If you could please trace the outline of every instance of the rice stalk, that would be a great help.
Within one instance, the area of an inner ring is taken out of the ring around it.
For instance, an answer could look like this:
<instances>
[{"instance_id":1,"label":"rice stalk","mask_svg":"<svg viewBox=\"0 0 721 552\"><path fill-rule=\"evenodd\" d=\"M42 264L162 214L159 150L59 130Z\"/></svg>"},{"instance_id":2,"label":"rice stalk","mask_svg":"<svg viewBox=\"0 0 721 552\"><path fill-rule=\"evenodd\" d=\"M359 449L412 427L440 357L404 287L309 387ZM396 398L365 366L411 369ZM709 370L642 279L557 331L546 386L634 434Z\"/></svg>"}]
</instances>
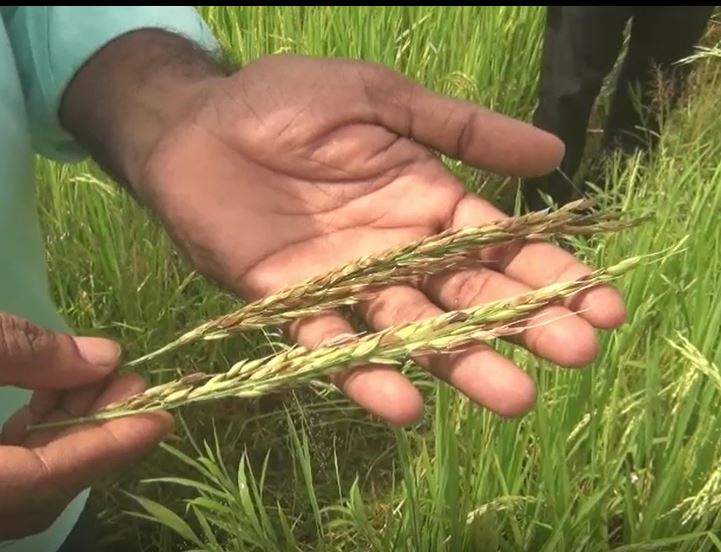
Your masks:
<instances>
[{"instance_id":1,"label":"rice stalk","mask_svg":"<svg viewBox=\"0 0 721 552\"><path fill-rule=\"evenodd\" d=\"M126 367L134 367L187 344L201 340L222 339L232 334L286 323L332 309L352 305L369 298L383 287L410 282L428 275L449 270L456 270L481 262L478 252L478 248L520 240L540 240L558 236L576 236L618 231L636 226L645 219L622 221L614 213L590 214L580 212L591 207L591 200L579 200L567 204L552 212L540 211L479 226L446 231L377 255L363 257L341 268L289 287L265 298L248 304L233 312L207 322L183 334L175 340L156 350L126 363Z\"/></svg>"},{"instance_id":2,"label":"rice stalk","mask_svg":"<svg viewBox=\"0 0 721 552\"><path fill-rule=\"evenodd\" d=\"M681 520L683 524L688 524L694 521L699 521L718 511L721 506L721 467L717 467L709 476L702 487L697 494L683 499L671 513L678 512L683 512Z\"/></svg>"},{"instance_id":3,"label":"rice stalk","mask_svg":"<svg viewBox=\"0 0 721 552\"><path fill-rule=\"evenodd\" d=\"M638 266L645 260L656 258L662 253L632 257L611 266L598 269L573 281L560 282L517 296L461 310L448 312L428 319L393 327L358 338L350 336L313 350L298 346L276 355L253 360L243 360L235 364L226 372L214 375L193 373L174 381L156 386L130 398L110 405L88 417L36 425L28 429L44 429L116 418L153 411L173 409L193 403L231 397L252 398L284 388L301 385L321 377L371 363L395 365L414 355L449 352L473 343L490 341L525 331L530 326L522 324L524 317L554 302L563 300L588 289L611 282Z\"/></svg>"}]
</instances>

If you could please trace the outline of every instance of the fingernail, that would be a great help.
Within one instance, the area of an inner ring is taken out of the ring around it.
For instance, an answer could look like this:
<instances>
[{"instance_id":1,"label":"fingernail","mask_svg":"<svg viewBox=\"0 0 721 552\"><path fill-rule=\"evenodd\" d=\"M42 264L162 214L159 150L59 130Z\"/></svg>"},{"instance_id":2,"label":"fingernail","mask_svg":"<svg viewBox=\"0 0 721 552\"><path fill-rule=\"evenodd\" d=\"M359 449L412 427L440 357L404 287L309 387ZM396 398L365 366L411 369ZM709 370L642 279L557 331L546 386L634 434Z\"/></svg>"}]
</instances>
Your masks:
<instances>
[{"instance_id":1,"label":"fingernail","mask_svg":"<svg viewBox=\"0 0 721 552\"><path fill-rule=\"evenodd\" d=\"M79 352L84 359L91 364L101 366L114 366L118 361L121 355L121 350L118 344L106 339L89 337L74 337Z\"/></svg>"}]
</instances>

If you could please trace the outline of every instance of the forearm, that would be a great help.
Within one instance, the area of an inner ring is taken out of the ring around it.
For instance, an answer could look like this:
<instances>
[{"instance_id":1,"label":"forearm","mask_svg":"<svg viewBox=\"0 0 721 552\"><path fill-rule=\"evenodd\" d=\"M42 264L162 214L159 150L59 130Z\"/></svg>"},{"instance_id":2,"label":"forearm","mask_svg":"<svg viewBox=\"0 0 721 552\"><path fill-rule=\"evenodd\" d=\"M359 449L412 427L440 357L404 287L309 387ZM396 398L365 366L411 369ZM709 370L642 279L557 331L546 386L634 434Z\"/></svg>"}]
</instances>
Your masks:
<instances>
[{"instance_id":1,"label":"forearm","mask_svg":"<svg viewBox=\"0 0 721 552\"><path fill-rule=\"evenodd\" d=\"M141 195L139 175L145 162L161 135L183 116L192 111L194 105L204 97L209 84L226 75L226 70L218 61L186 39L160 30L149 29L131 32L112 41L91 58L77 73L64 94L60 114L64 126L105 171L136 194Z\"/></svg>"}]
</instances>

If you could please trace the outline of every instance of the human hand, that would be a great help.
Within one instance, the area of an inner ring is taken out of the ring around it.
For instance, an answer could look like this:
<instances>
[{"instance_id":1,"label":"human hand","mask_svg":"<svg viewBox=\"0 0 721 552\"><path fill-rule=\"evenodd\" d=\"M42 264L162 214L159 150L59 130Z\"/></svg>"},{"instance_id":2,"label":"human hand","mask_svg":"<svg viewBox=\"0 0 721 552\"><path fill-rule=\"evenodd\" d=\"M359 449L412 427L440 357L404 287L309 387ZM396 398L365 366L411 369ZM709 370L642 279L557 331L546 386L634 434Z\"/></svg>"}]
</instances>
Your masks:
<instances>
[{"instance_id":1,"label":"human hand","mask_svg":"<svg viewBox=\"0 0 721 552\"><path fill-rule=\"evenodd\" d=\"M557 166L564 152L560 141L547 133L469 103L437 95L382 66L356 61L290 56L264 57L228 77L206 70L173 86L172 71L157 77L138 108L125 104L119 131L112 137L74 127L102 152L133 190L160 218L171 236L202 272L247 299L256 299L360 257L452 228L484 224L507 216L482 199L468 192L434 154L434 150L484 170L516 177L543 175ZM482 252L484 266L429 278L422 287L392 286L357 308L375 330L527 291L561 280L573 279L589 271L570 254L545 242L488 248ZM597 354L596 328L615 328L625 320L624 305L618 293L604 286L538 313L559 320L524 332L516 341L533 353L563 366L583 366ZM484 344L460 352L416 359L419 364L478 403L502 415L513 416L530 409L535 399L535 385L525 372ZM422 412L421 396L408 380L390 367L372 365L339 376L334 381L357 403L394 425L416 421ZM330 312L294 323L287 329L292 339L310 349L354 329L338 312ZM148 125L148 107L161 89L163 103L156 99L158 124ZM123 82L120 77L106 95L119 97ZM93 73L78 76L78 90ZM133 127L136 147L127 149ZM131 114L145 112L142 122ZM103 67L114 67L107 57Z\"/></svg>"},{"instance_id":2,"label":"human hand","mask_svg":"<svg viewBox=\"0 0 721 552\"><path fill-rule=\"evenodd\" d=\"M104 405L142 391L145 387L142 379L135 375L111 376L120 358L120 349L112 342L102 339L70 336L51 332L12 315L0 313L0 385L35 390L29 405L20 410L4 425L0 439L0 541L25 537L46 530L80 492L99 479L135 463L155 446L172 427L170 415L162 412L90 426L80 426L60 432L46 431L29 434L25 430L30 423L52 422L89 413Z\"/></svg>"}]
</instances>

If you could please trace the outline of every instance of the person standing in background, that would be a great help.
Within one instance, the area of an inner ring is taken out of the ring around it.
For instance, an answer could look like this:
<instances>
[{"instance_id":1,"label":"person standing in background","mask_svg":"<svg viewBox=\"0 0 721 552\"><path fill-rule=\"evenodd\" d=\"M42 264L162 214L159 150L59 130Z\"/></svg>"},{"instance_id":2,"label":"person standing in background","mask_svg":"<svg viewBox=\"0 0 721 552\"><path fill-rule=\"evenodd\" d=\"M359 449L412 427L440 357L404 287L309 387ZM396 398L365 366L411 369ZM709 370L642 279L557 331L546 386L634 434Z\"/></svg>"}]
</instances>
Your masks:
<instances>
[{"instance_id":1,"label":"person standing in background","mask_svg":"<svg viewBox=\"0 0 721 552\"><path fill-rule=\"evenodd\" d=\"M619 151L628 154L654 147L659 129L659 116L655 85L657 70L664 82L671 84L670 106L677 101L687 81L689 67L676 62L690 55L705 31L715 6L547 6L547 12L539 91L539 102L533 118L534 125L559 137L566 144L565 156L558 170L547 176L525 180L522 188L524 199L529 209L538 210L547 206L541 194L548 194L554 203L562 204L574 199L580 192L574 188L573 179L580 165L586 143L586 133L591 111L605 79L613 68L622 48L624 29L630 19L631 24L628 48L611 101L602 139L602 150L606 152Z\"/></svg>"}]
</instances>

